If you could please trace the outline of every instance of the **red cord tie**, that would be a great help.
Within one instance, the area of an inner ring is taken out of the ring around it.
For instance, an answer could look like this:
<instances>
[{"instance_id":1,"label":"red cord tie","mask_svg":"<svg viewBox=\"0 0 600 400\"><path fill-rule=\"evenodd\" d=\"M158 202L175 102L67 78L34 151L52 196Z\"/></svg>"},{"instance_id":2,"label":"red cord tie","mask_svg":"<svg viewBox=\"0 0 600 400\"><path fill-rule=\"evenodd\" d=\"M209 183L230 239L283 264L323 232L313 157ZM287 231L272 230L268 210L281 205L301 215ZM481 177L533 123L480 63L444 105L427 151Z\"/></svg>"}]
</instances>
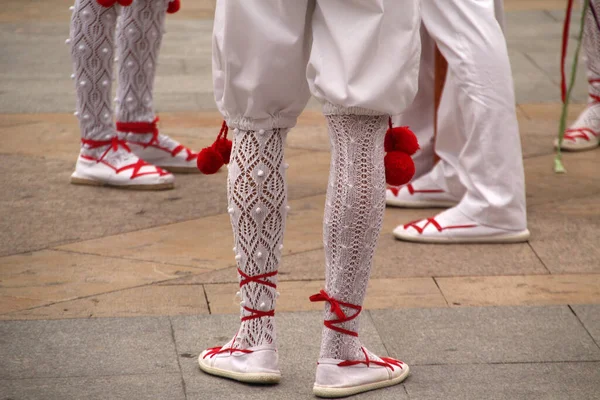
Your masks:
<instances>
[{"instance_id":1,"label":"red cord tie","mask_svg":"<svg viewBox=\"0 0 600 400\"><path fill-rule=\"evenodd\" d=\"M116 127L117 131L125 133L142 134L153 134L152 139L147 143L141 145L145 148L159 143L158 140L159 131L158 126L159 118L157 117L151 122L117 122Z\"/></svg>"},{"instance_id":2,"label":"red cord tie","mask_svg":"<svg viewBox=\"0 0 600 400\"><path fill-rule=\"evenodd\" d=\"M336 365L340 367L344 367L357 365L364 364L368 367L372 364L381 366L389 368L393 371L395 366L402 368L403 363L401 361L386 357L381 357L382 361L372 360L369 357L364 347L361 347L365 357L365 361L354 360L350 360L344 361Z\"/></svg>"},{"instance_id":3,"label":"red cord tie","mask_svg":"<svg viewBox=\"0 0 600 400\"><path fill-rule=\"evenodd\" d=\"M240 288L247 284L252 282L270 287L276 289L276 284L265 279L278 275L276 274L279 272L275 271L255 276L250 276L246 274L238 268L238 272L242 278L240 282ZM270 310L266 311L253 309L246 306L241 307L252 315L245 316L241 318L242 322L254 319L265 317L273 317L275 314L275 310Z\"/></svg>"},{"instance_id":4,"label":"red cord tie","mask_svg":"<svg viewBox=\"0 0 600 400\"><path fill-rule=\"evenodd\" d=\"M433 218L426 218L427 223L421 228L416 224L423 220L418 220L410 222L404 225L404 229L413 228L421 235L429 225L433 225L439 232L450 229L459 229L474 228L478 226L476 224L464 225L458 225L443 227Z\"/></svg>"},{"instance_id":5,"label":"red cord tie","mask_svg":"<svg viewBox=\"0 0 600 400\"><path fill-rule=\"evenodd\" d=\"M330 311L336 314L338 318L337 320L329 320L324 321L324 325L328 328L343 334L358 337L358 333L341 328L334 325L345 323L357 318L363 307L347 303L341 302L331 297L323 290L322 290L317 294L310 296L309 300L312 302L319 302L324 301L330 303ZM350 308L356 311L353 315L348 317L341 308L342 306Z\"/></svg>"},{"instance_id":6,"label":"red cord tie","mask_svg":"<svg viewBox=\"0 0 600 400\"><path fill-rule=\"evenodd\" d=\"M100 141L88 139L81 139L81 142L85 145L87 145L90 150L106 146L109 146L105 152L103 153L101 157L96 160L97 162L101 162L105 157L111 150L117 151L120 146L128 152L132 152L125 141L115 136L112 139Z\"/></svg>"},{"instance_id":7,"label":"red cord tie","mask_svg":"<svg viewBox=\"0 0 600 400\"><path fill-rule=\"evenodd\" d=\"M132 4L133 0L97 0L98 4L99 4L104 7L108 8L113 6L117 3L124 7Z\"/></svg>"}]
</instances>

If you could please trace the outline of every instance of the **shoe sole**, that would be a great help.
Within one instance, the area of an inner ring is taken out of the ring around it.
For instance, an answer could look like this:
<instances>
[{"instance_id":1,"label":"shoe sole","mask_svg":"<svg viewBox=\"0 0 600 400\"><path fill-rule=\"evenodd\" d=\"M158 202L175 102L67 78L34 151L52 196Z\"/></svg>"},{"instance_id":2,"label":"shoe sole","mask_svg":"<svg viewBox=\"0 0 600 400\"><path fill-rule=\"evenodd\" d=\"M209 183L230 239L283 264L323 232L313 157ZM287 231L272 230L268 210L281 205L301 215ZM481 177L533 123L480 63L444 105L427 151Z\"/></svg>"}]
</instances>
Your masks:
<instances>
[{"instance_id":1,"label":"shoe sole","mask_svg":"<svg viewBox=\"0 0 600 400\"><path fill-rule=\"evenodd\" d=\"M600 147L600 143L597 143L599 144L595 144L586 146L583 146L565 147L564 143L562 147L561 146L561 151L572 152L579 152L593 150L599 147ZM558 146L555 145L554 148L556 149Z\"/></svg>"},{"instance_id":2,"label":"shoe sole","mask_svg":"<svg viewBox=\"0 0 600 400\"><path fill-rule=\"evenodd\" d=\"M406 365L406 371L401 375L393 379L389 380L371 383L357 386L340 388L333 388L314 385L313 388L313 394L322 398L336 398L345 397L369 391L379 389L396 385L401 383L409 376L410 368Z\"/></svg>"},{"instance_id":3,"label":"shoe sole","mask_svg":"<svg viewBox=\"0 0 600 400\"><path fill-rule=\"evenodd\" d=\"M255 384L276 384L280 382L281 378L281 374L273 373L242 373L225 370L205 365L200 360L198 363L201 370L206 373L212 375L226 378L241 382Z\"/></svg>"},{"instance_id":4,"label":"shoe sole","mask_svg":"<svg viewBox=\"0 0 600 400\"><path fill-rule=\"evenodd\" d=\"M402 208L450 208L456 206L459 202L449 201L436 201L432 200L428 201L418 201L413 202L397 200L393 199L386 199L386 205L388 206Z\"/></svg>"},{"instance_id":5,"label":"shoe sole","mask_svg":"<svg viewBox=\"0 0 600 400\"><path fill-rule=\"evenodd\" d=\"M93 186L103 186L131 190L143 190L152 191L165 190L169 190L174 188L174 183L167 183L147 185L114 185L101 181L75 177L71 177L70 184Z\"/></svg>"},{"instance_id":6,"label":"shoe sole","mask_svg":"<svg viewBox=\"0 0 600 400\"><path fill-rule=\"evenodd\" d=\"M527 229L521 232L484 237L433 237L405 235L401 233L393 232L394 237L399 240L411 242L439 244L484 244L519 243L526 242L530 237L530 233Z\"/></svg>"}]
</instances>

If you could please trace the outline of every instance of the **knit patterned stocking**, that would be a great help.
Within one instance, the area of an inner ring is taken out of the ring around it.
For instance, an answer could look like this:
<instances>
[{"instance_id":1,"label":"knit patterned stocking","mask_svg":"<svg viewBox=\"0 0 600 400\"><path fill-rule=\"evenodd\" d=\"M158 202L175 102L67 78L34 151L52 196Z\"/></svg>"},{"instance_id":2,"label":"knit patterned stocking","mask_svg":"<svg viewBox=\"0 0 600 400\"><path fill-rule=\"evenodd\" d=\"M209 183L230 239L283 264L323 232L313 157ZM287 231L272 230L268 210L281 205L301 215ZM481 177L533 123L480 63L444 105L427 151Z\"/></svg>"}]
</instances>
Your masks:
<instances>
[{"instance_id":1,"label":"knit patterned stocking","mask_svg":"<svg viewBox=\"0 0 600 400\"><path fill-rule=\"evenodd\" d=\"M71 20L70 35L71 52L74 70L73 77L75 81L77 100L77 110L82 138L94 140L107 140L117 135L114 129L111 97L111 88L113 69L114 45L114 36L117 17L116 7L105 8L99 5L96 0L76 0Z\"/></svg>"},{"instance_id":2,"label":"knit patterned stocking","mask_svg":"<svg viewBox=\"0 0 600 400\"><path fill-rule=\"evenodd\" d=\"M388 116L338 115L327 115L327 119L330 135L332 158L326 202L324 222L324 241L326 260L326 292L333 298L342 302L362 306L365 296L371 269L373 255L382 225L385 202L384 138L387 128ZM365 360L358 337L347 335L324 327L321 349L321 358L331 358L345 360ZM358 332L359 324L358 318L336 326L350 331ZM325 314L325 320L336 320L336 316L327 304ZM342 306L345 315L353 315L356 311Z\"/></svg>"},{"instance_id":3,"label":"knit patterned stocking","mask_svg":"<svg viewBox=\"0 0 600 400\"><path fill-rule=\"evenodd\" d=\"M284 146L287 130L279 129L268 131L240 131L236 129L233 136L233 147L229 166L228 181L229 210L234 236L236 259L239 272L242 322L236 337L223 347L244 348L267 345L276 346L276 333L274 317L263 315L275 309L277 273L281 257L282 244L285 225L287 194L284 159Z\"/></svg>"}]
</instances>

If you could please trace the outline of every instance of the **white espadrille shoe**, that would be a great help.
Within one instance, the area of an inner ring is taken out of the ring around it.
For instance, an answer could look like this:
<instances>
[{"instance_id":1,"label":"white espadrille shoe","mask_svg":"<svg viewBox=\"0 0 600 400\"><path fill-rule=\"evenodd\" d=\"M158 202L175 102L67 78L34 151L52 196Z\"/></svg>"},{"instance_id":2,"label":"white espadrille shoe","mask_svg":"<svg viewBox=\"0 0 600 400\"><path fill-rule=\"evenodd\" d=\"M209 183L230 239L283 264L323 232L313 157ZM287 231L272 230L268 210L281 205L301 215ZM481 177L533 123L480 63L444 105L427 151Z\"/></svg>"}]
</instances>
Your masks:
<instances>
[{"instance_id":1,"label":"white espadrille shoe","mask_svg":"<svg viewBox=\"0 0 600 400\"><path fill-rule=\"evenodd\" d=\"M260 384L271 384L278 383L282 377L278 367L278 353L275 347L267 346L263 346L244 349L237 349L232 347L236 341L236 337L232 341L224 346L208 349L202 352L199 357L199 366L201 370L209 374L231 379L242 382Z\"/></svg>"},{"instance_id":2,"label":"white espadrille shoe","mask_svg":"<svg viewBox=\"0 0 600 400\"><path fill-rule=\"evenodd\" d=\"M561 150L570 151L584 151L594 149L600 146L600 95L600 79L589 78L589 99L587 107L579 116L570 128L566 130L561 146ZM558 148L558 138L554 142L554 146Z\"/></svg>"},{"instance_id":3,"label":"white espadrille shoe","mask_svg":"<svg viewBox=\"0 0 600 400\"><path fill-rule=\"evenodd\" d=\"M200 173L197 167L197 161L198 153L191 150L166 135L159 133L158 124L158 117L151 122L117 122L116 126L118 131L125 135L127 143L135 155L147 162L174 173Z\"/></svg>"},{"instance_id":4,"label":"white espadrille shoe","mask_svg":"<svg viewBox=\"0 0 600 400\"><path fill-rule=\"evenodd\" d=\"M312 392L318 397L331 398L345 397L364 392L396 385L402 382L408 377L410 369L406 364L396 359L385 357L379 357L370 353L366 348L360 347L364 358L360 360L345 360L322 358L318 360L315 381ZM346 335L358 337L358 333L336 326L357 318L363 308L353 304L338 301L330 296L322 289L319 293L309 297L312 302L326 301L331 305L331 310L336 314L337 319L323 321L327 328ZM347 316L341 307L353 310L354 314Z\"/></svg>"},{"instance_id":5,"label":"white espadrille shoe","mask_svg":"<svg viewBox=\"0 0 600 400\"><path fill-rule=\"evenodd\" d=\"M528 241L530 233L527 229L514 231L490 227L482 225L470 219L460 212L455 208L451 208L439 214L434 217L415 221L399 226L393 231L395 237L400 240L413 242L432 243L516 243Z\"/></svg>"},{"instance_id":6,"label":"white espadrille shoe","mask_svg":"<svg viewBox=\"0 0 600 400\"><path fill-rule=\"evenodd\" d=\"M124 141L115 136L108 140L94 140L82 139L83 146L77 161L75 170L71 177L71 183L75 184L101 186L111 186L125 189L144 190L165 190L174 188L174 176L158 167L151 165L135 156Z\"/></svg>"},{"instance_id":7,"label":"white espadrille shoe","mask_svg":"<svg viewBox=\"0 0 600 400\"><path fill-rule=\"evenodd\" d=\"M399 187L388 186L386 193L386 203L388 206L408 208L443 208L452 207L458 203L459 199L455 198L445 191L432 185L420 187L418 183L413 184L409 184Z\"/></svg>"}]
</instances>

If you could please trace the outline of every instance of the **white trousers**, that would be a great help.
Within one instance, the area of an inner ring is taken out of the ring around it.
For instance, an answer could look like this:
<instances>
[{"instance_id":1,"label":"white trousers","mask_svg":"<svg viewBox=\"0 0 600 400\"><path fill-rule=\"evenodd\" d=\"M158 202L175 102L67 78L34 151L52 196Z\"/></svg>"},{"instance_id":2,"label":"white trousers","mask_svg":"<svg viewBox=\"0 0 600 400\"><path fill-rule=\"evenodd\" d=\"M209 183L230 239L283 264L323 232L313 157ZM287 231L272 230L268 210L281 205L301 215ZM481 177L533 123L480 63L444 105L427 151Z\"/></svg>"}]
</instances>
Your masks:
<instances>
[{"instance_id":1,"label":"white trousers","mask_svg":"<svg viewBox=\"0 0 600 400\"><path fill-rule=\"evenodd\" d=\"M458 206L460 211L480 224L503 229L521 230L526 228L525 190L521 147L515 109L513 82L505 41L501 26L495 15L502 7L502 0L464 0L460 1L424 0L422 4L422 24L448 62L448 73L438 116L438 133L435 150L442 160L430 171L430 176L438 185L462 200ZM433 90L433 44L424 38L420 85L416 101L404 114L396 118L396 124L413 126L424 150L417 154L416 162L419 174L426 173L433 157L431 142L433 134L434 103Z\"/></svg>"},{"instance_id":2,"label":"white trousers","mask_svg":"<svg viewBox=\"0 0 600 400\"><path fill-rule=\"evenodd\" d=\"M401 113L413 100L416 93L420 50L419 30L420 19L419 0L217 0L213 37L213 76L215 97L218 107L230 127L247 130L258 129L291 128L312 94L322 102L326 114L346 113L376 115Z\"/></svg>"}]
</instances>

